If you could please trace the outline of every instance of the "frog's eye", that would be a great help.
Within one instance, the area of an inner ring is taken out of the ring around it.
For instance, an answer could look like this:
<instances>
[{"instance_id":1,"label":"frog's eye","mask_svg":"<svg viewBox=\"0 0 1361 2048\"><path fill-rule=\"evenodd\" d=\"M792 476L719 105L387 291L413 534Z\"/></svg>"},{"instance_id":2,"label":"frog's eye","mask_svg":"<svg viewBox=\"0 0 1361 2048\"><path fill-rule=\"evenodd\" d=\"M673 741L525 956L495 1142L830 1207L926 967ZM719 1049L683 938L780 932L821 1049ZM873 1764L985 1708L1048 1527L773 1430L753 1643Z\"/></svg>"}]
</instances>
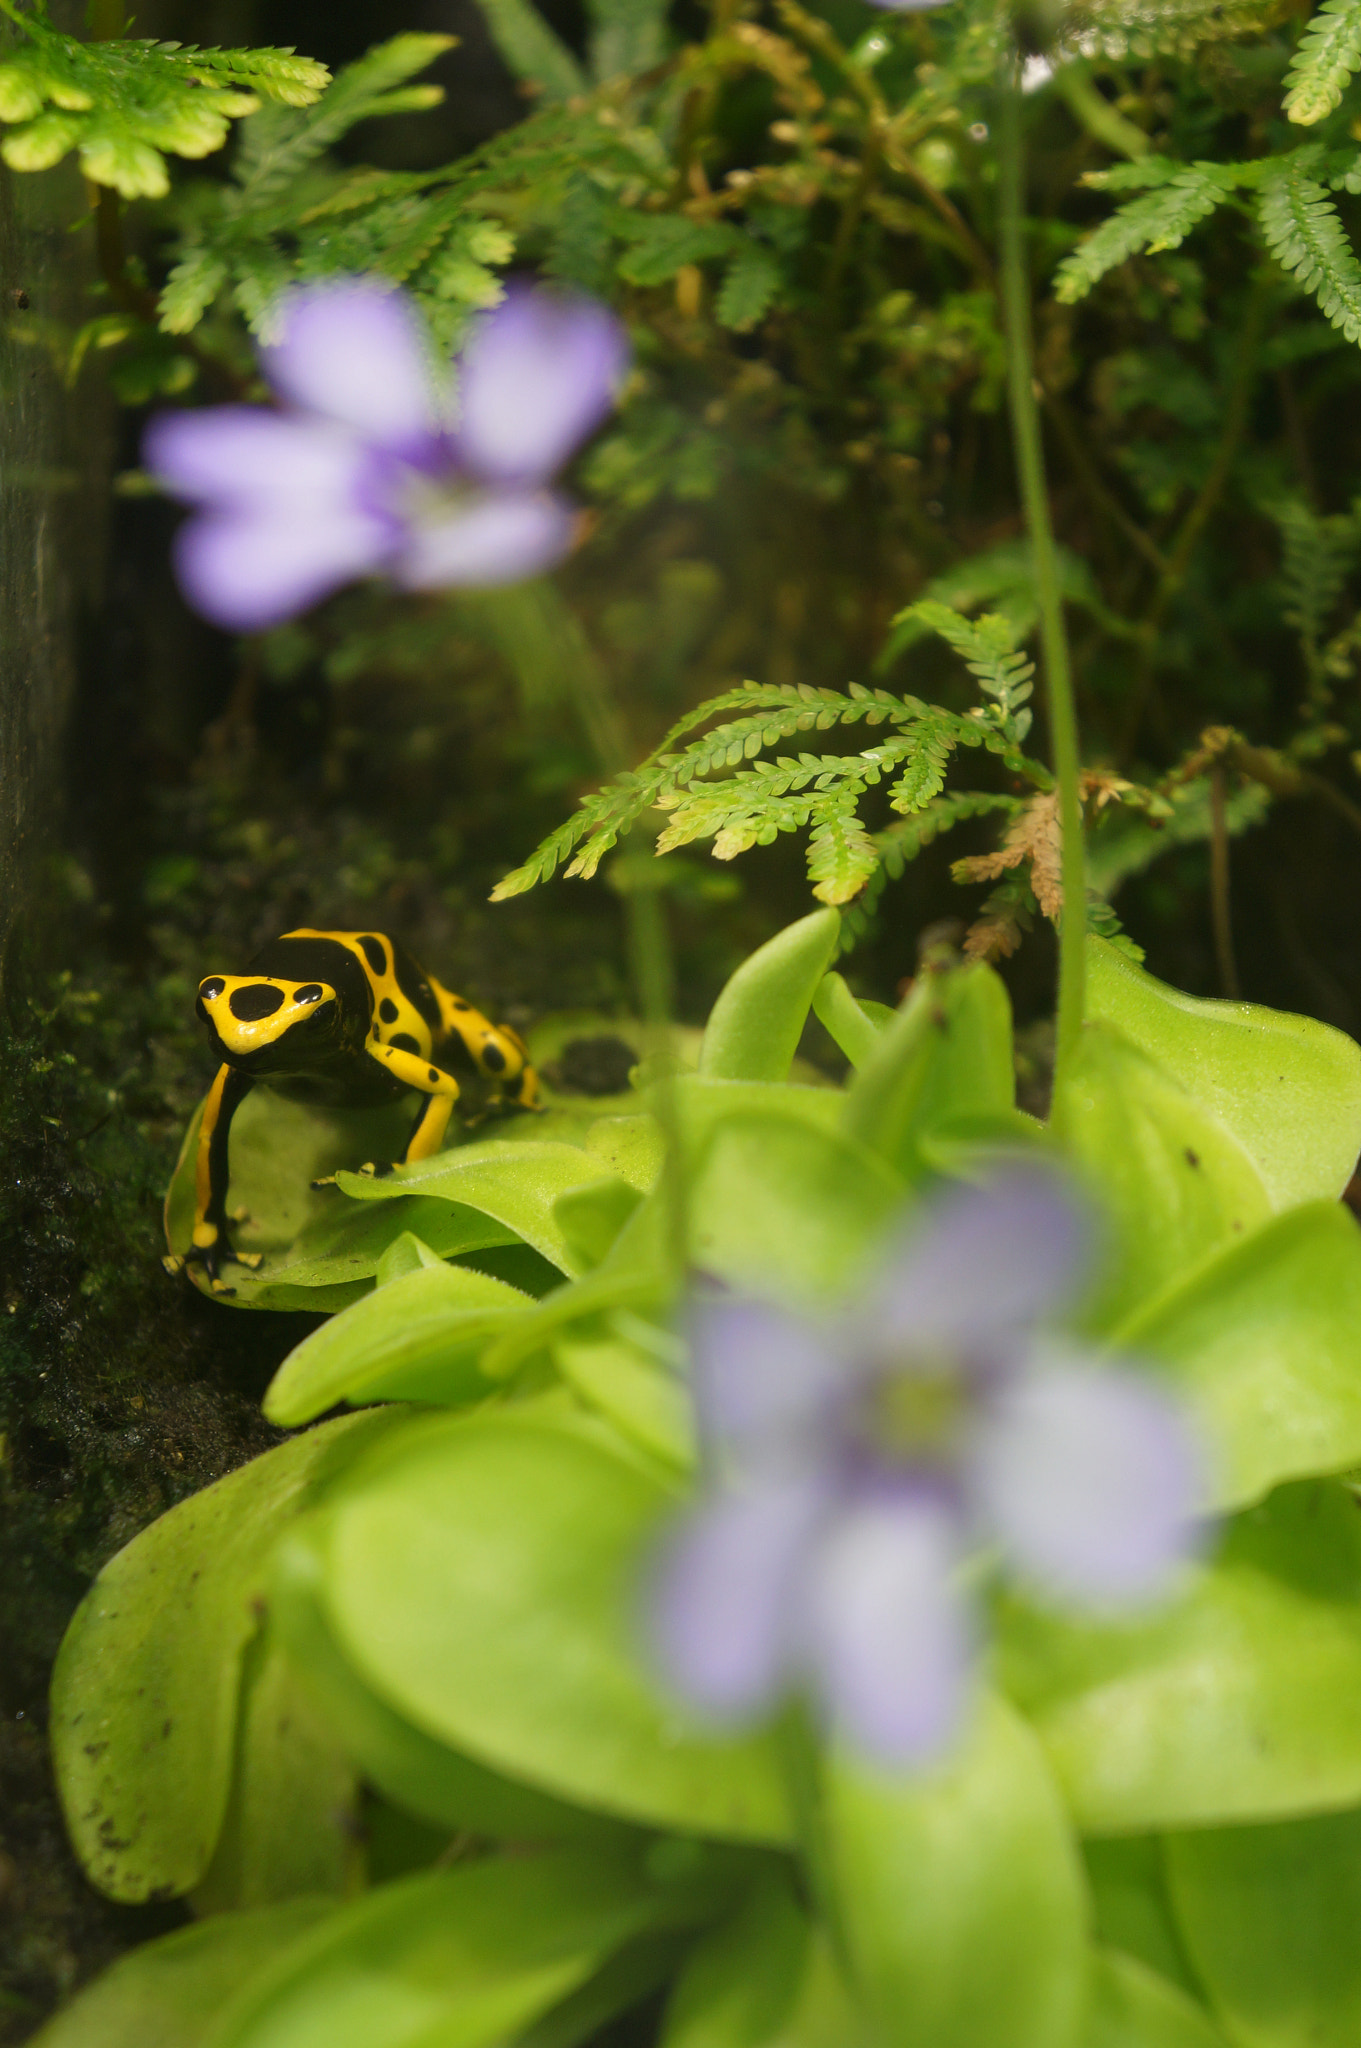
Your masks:
<instances>
[{"instance_id":1,"label":"frog's eye","mask_svg":"<svg viewBox=\"0 0 1361 2048\"><path fill-rule=\"evenodd\" d=\"M312 1004L321 1000L326 993L322 985L313 983L300 987L295 993L294 1001L301 1004Z\"/></svg>"},{"instance_id":2,"label":"frog's eye","mask_svg":"<svg viewBox=\"0 0 1361 2048\"><path fill-rule=\"evenodd\" d=\"M224 991L225 981L220 977L211 977L201 982L198 993L200 998L205 1001L212 1001Z\"/></svg>"}]
</instances>

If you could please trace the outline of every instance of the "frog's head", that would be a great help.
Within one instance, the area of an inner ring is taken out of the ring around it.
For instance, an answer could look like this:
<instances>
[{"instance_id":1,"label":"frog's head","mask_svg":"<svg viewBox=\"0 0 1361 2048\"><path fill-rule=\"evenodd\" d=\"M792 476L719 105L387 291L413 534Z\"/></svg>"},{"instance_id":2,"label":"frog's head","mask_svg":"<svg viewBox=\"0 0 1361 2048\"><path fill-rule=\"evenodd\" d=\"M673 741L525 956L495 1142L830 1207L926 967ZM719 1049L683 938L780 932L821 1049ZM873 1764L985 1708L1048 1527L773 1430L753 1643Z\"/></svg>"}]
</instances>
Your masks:
<instances>
[{"instance_id":1,"label":"frog's head","mask_svg":"<svg viewBox=\"0 0 1361 2048\"><path fill-rule=\"evenodd\" d=\"M341 1038L340 1008L334 988L321 982L294 983L273 977L212 975L200 983L195 1013L207 1024L214 1055L221 1061L256 1077L299 1072L314 1067Z\"/></svg>"}]
</instances>

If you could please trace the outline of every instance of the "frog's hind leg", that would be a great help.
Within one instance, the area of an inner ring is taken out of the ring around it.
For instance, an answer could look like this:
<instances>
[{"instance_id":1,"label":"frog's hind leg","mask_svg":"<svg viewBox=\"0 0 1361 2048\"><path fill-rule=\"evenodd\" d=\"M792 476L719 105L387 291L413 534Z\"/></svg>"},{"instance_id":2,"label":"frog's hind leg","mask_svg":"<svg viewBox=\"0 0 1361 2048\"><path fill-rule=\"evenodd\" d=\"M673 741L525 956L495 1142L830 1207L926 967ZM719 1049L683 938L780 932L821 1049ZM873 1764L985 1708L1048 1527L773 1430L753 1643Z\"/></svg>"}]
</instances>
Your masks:
<instances>
[{"instance_id":1,"label":"frog's hind leg","mask_svg":"<svg viewBox=\"0 0 1361 2048\"><path fill-rule=\"evenodd\" d=\"M440 1011L442 1030L438 1047L458 1048L493 1083L502 1101L528 1110L538 1108L538 1080L523 1040L510 1026L495 1026L463 998L452 993L431 977L430 986Z\"/></svg>"}]
</instances>

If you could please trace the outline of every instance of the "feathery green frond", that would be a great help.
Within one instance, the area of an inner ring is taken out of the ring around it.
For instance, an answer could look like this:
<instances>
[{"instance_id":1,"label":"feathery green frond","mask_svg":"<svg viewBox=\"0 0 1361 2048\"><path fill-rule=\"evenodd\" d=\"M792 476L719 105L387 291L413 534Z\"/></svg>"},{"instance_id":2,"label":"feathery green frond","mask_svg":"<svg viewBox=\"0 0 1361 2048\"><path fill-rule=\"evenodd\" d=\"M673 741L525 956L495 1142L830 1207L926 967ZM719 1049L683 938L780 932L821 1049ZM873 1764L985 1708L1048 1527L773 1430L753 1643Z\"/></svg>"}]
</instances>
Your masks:
<instances>
[{"instance_id":1,"label":"feathery green frond","mask_svg":"<svg viewBox=\"0 0 1361 2048\"><path fill-rule=\"evenodd\" d=\"M1153 252L1177 248L1192 229L1211 214L1235 189L1234 168L1205 162L1181 167L1176 175L1124 204L1060 263L1055 278L1055 296L1061 303L1072 304L1085 297L1105 274L1141 250Z\"/></svg>"},{"instance_id":2,"label":"feathery green frond","mask_svg":"<svg viewBox=\"0 0 1361 2048\"><path fill-rule=\"evenodd\" d=\"M240 191L238 210L248 209L285 190L311 164L361 121L392 110L391 96L456 41L447 35L407 33L388 39L339 72L318 105L306 113L271 112L251 122L243 132L234 171ZM424 105L436 104L443 95L438 87L423 87Z\"/></svg>"},{"instance_id":3,"label":"feathery green frond","mask_svg":"<svg viewBox=\"0 0 1361 2048\"><path fill-rule=\"evenodd\" d=\"M775 252L759 241L748 239L735 252L728 266L715 305L715 317L721 327L737 332L749 332L763 317L781 285L781 268Z\"/></svg>"},{"instance_id":4,"label":"feathery green frond","mask_svg":"<svg viewBox=\"0 0 1361 2048\"><path fill-rule=\"evenodd\" d=\"M1081 0L1065 12L1060 31L1061 45L1085 55L1100 54L1110 58L1174 56L1188 57L1206 43L1232 39L1263 30L1277 11L1274 0Z\"/></svg>"},{"instance_id":5,"label":"feathery green frond","mask_svg":"<svg viewBox=\"0 0 1361 2048\"><path fill-rule=\"evenodd\" d=\"M550 103L560 103L586 91L589 83L575 56L530 0L478 0L490 35L505 63L517 77L533 84Z\"/></svg>"},{"instance_id":6,"label":"feathery green frond","mask_svg":"<svg viewBox=\"0 0 1361 2048\"><path fill-rule=\"evenodd\" d=\"M1334 201L1310 171L1317 166L1321 152L1311 147L1288 158L1263 185L1260 202L1260 223L1269 248L1277 261L1314 295L1326 318L1352 342L1361 340L1361 266L1350 244Z\"/></svg>"},{"instance_id":7,"label":"feathery green frond","mask_svg":"<svg viewBox=\"0 0 1361 2048\"><path fill-rule=\"evenodd\" d=\"M861 893L880 863L877 849L852 804L829 803L816 818L807 851L807 871L816 899L833 906L845 906Z\"/></svg>"},{"instance_id":8,"label":"feathery green frond","mask_svg":"<svg viewBox=\"0 0 1361 2048\"><path fill-rule=\"evenodd\" d=\"M262 97L296 108L315 102L331 78L324 65L282 49L221 50L146 40L114 40L88 43L57 33L43 17L5 7L4 12L23 30L28 41L0 63L0 121L10 126L0 145L0 155L13 170L32 171L48 168L76 149L85 176L128 197L162 197L169 189L165 154L200 159L223 146L233 120L255 112Z\"/></svg>"},{"instance_id":9,"label":"feathery green frond","mask_svg":"<svg viewBox=\"0 0 1361 2048\"><path fill-rule=\"evenodd\" d=\"M1336 109L1353 75L1361 66L1361 0L1324 0L1301 39L1285 77L1284 110L1291 121L1301 125L1313 125Z\"/></svg>"}]
</instances>

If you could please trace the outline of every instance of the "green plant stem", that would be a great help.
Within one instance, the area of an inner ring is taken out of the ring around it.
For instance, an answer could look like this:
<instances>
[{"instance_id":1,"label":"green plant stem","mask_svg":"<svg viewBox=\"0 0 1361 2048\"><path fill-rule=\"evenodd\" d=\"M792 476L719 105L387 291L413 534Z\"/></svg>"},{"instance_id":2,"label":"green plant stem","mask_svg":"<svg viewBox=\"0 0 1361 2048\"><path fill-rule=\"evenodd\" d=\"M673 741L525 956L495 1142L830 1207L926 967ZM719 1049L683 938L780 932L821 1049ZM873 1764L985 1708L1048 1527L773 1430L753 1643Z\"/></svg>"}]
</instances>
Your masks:
<instances>
[{"instance_id":1,"label":"green plant stem","mask_svg":"<svg viewBox=\"0 0 1361 2048\"><path fill-rule=\"evenodd\" d=\"M1054 76L1054 88L1082 127L1114 154L1136 161L1151 152L1152 144L1147 135L1118 111L1098 90L1086 65L1071 60L1057 66Z\"/></svg>"},{"instance_id":2,"label":"green plant stem","mask_svg":"<svg viewBox=\"0 0 1361 2048\"><path fill-rule=\"evenodd\" d=\"M1222 995L1235 1000L1241 994L1233 946L1231 912L1229 835L1228 830L1224 763L1219 759L1212 767L1210 777L1211 803L1211 905L1216 959Z\"/></svg>"},{"instance_id":3,"label":"green plant stem","mask_svg":"<svg viewBox=\"0 0 1361 2048\"><path fill-rule=\"evenodd\" d=\"M1008 62L1001 84L998 138L1000 280L1014 452L1035 572L1053 766L1059 793L1063 906L1060 927L1060 960L1057 1017L1056 1085L1067 1076L1077 1055L1084 1014L1086 934L1086 889L1078 734L1058 566L1047 493L1039 410L1035 392L1029 282L1024 241L1024 182L1021 97Z\"/></svg>"}]
</instances>

